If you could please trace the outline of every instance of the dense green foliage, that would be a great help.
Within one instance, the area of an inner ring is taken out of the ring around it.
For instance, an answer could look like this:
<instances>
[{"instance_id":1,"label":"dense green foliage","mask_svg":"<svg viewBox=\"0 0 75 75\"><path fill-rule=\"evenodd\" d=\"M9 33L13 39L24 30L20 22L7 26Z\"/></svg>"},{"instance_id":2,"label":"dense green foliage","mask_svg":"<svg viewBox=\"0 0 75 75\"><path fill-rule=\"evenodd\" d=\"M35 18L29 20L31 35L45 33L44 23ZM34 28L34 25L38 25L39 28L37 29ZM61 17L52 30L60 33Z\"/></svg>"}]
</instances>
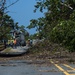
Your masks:
<instances>
[{"instance_id":1,"label":"dense green foliage","mask_svg":"<svg viewBox=\"0 0 75 75\"><path fill-rule=\"evenodd\" d=\"M66 20L68 21L62 21L56 26L55 26L51 32L51 40L54 42L61 43L66 46L69 50L74 51L75 49L75 45L74 47L75 43L75 22L70 20Z\"/></svg>"},{"instance_id":2,"label":"dense green foliage","mask_svg":"<svg viewBox=\"0 0 75 75\"><path fill-rule=\"evenodd\" d=\"M6 15L5 15L1 17L2 19L0 21L1 22L0 27L0 40L3 39L7 38L6 39L11 36L7 34L9 34L11 29L13 29L14 25L14 21L12 20L10 16Z\"/></svg>"},{"instance_id":3,"label":"dense green foliage","mask_svg":"<svg viewBox=\"0 0 75 75\"><path fill-rule=\"evenodd\" d=\"M75 0L37 0L35 7L34 13L35 12L36 12L37 9L39 9L41 13L42 12L46 10L45 14L44 12L44 17L36 19L32 19L30 22L30 26L29 24L28 28L33 28L37 27L36 28L39 33L40 34L42 34L39 36L45 37L45 38L50 40L51 41L56 43L60 43L70 50L71 51L75 51L75 45L74 47L75 43Z\"/></svg>"}]
</instances>

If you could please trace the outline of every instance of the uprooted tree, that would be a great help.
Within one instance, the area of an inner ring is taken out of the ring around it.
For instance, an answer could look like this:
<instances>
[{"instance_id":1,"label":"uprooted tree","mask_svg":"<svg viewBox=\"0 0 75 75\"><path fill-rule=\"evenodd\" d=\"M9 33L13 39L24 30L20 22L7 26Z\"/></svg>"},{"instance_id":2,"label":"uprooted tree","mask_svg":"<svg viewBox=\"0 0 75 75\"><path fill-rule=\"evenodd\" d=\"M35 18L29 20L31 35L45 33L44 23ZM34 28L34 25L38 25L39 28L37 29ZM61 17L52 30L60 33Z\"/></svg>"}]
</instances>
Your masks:
<instances>
[{"instance_id":1,"label":"uprooted tree","mask_svg":"<svg viewBox=\"0 0 75 75\"><path fill-rule=\"evenodd\" d=\"M36 27L40 34L43 34L41 35L53 42L59 43L60 45L60 43L70 50L71 51L75 51L75 45L74 47L75 43L75 0L37 0L35 7L34 13L35 12L36 12L37 9L39 9L41 13L42 12L45 10L47 11L44 13L44 17L43 18L33 19L30 21L30 26L29 24L28 28L34 28Z\"/></svg>"}]
</instances>

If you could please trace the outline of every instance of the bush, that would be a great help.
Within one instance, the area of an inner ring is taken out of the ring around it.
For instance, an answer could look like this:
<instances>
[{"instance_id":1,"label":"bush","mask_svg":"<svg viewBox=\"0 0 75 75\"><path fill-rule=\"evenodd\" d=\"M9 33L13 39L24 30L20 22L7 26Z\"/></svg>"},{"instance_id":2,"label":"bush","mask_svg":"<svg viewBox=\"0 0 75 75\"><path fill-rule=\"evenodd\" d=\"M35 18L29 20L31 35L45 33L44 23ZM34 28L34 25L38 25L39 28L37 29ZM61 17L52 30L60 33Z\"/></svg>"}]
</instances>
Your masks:
<instances>
[{"instance_id":1,"label":"bush","mask_svg":"<svg viewBox=\"0 0 75 75\"><path fill-rule=\"evenodd\" d=\"M55 26L51 32L51 40L54 42L61 43L67 48L71 51L75 51L75 45L74 47L75 43L75 22L70 20L66 21L62 21L56 26Z\"/></svg>"}]
</instances>

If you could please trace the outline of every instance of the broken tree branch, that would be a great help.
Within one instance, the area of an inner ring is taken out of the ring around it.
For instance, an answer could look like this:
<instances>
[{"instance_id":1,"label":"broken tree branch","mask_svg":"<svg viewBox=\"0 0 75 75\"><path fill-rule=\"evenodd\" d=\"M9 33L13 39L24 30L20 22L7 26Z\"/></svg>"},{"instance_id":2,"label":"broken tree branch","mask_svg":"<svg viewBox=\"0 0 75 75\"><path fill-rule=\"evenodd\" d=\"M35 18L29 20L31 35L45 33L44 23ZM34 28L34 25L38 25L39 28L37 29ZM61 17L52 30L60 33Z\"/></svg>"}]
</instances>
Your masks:
<instances>
[{"instance_id":1,"label":"broken tree branch","mask_svg":"<svg viewBox=\"0 0 75 75\"><path fill-rule=\"evenodd\" d=\"M71 9L72 11L73 9L68 3L68 5L64 3L61 3L61 5L63 5Z\"/></svg>"}]
</instances>

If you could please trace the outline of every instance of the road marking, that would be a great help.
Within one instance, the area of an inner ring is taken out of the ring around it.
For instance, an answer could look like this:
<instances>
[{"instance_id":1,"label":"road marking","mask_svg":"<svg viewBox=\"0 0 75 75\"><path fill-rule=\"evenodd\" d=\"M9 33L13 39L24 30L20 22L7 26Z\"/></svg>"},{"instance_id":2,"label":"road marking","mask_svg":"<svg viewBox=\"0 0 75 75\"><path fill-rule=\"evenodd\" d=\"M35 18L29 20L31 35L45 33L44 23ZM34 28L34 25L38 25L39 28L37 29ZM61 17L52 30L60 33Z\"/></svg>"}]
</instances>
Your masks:
<instances>
[{"instance_id":1,"label":"road marking","mask_svg":"<svg viewBox=\"0 0 75 75\"><path fill-rule=\"evenodd\" d=\"M69 73L62 68L57 64L53 64L66 75L71 75Z\"/></svg>"},{"instance_id":2,"label":"road marking","mask_svg":"<svg viewBox=\"0 0 75 75\"><path fill-rule=\"evenodd\" d=\"M75 70L65 70L68 72L75 72Z\"/></svg>"},{"instance_id":3,"label":"road marking","mask_svg":"<svg viewBox=\"0 0 75 75\"><path fill-rule=\"evenodd\" d=\"M72 67L66 64L62 64L65 66L73 70L75 70L75 68Z\"/></svg>"},{"instance_id":4,"label":"road marking","mask_svg":"<svg viewBox=\"0 0 75 75\"><path fill-rule=\"evenodd\" d=\"M70 74L62 68L57 64L56 64L51 60L50 62L53 64L60 70L66 75L72 75Z\"/></svg>"}]
</instances>

